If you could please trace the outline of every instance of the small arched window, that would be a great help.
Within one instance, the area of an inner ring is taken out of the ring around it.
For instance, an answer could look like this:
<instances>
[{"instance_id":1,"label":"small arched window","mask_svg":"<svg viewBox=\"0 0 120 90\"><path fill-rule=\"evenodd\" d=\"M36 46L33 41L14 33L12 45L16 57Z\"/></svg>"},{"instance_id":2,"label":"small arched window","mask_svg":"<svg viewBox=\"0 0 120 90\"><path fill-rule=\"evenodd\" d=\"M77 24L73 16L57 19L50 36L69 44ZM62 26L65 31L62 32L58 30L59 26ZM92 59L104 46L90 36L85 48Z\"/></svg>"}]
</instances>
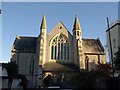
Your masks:
<instances>
[{"instance_id":1,"label":"small arched window","mask_svg":"<svg viewBox=\"0 0 120 90\"><path fill-rule=\"evenodd\" d=\"M85 58L85 68L88 72L89 70L89 57L87 55Z\"/></svg>"},{"instance_id":2,"label":"small arched window","mask_svg":"<svg viewBox=\"0 0 120 90\"><path fill-rule=\"evenodd\" d=\"M69 44L66 38L63 34L61 34L57 36L52 40L50 48L51 48L51 59L54 60L69 60Z\"/></svg>"}]
</instances>

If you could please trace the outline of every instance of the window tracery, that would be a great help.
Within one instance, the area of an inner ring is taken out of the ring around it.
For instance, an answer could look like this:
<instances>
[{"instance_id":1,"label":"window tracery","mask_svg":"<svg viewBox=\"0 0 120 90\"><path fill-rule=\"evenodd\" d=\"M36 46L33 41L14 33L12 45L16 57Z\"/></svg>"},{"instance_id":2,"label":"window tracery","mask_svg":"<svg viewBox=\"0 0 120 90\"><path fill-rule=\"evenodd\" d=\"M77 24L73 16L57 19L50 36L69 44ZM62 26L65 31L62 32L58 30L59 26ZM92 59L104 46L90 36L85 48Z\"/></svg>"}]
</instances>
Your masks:
<instances>
[{"instance_id":1,"label":"window tracery","mask_svg":"<svg viewBox=\"0 0 120 90\"><path fill-rule=\"evenodd\" d=\"M52 40L51 45L51 59L54 60L69 60L69 45L68 41L64 35L61 34L57 36Z\"/></svg>"}]
</instances>

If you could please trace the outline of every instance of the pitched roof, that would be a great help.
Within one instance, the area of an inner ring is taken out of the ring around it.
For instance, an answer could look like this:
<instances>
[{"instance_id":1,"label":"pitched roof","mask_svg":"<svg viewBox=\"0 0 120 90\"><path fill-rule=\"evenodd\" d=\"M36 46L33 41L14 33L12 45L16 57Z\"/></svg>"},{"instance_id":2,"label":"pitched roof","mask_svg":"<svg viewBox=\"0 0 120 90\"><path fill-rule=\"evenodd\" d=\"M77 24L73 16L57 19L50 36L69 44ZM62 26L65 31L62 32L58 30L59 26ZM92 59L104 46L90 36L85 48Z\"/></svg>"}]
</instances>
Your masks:
<instances>
[{"instance_id":1,"label":"pitched roof","mask_svg":"<svg viewBox=\"0 0 120 90\"><path fill-rule=\"evenodd\" d=\"M43 69L43 71L79 71L79 67L72 63L45 63Z\"/></svg>"},{"instance_id":2,"label":"pitched roof","mask_svg":"<svg viewBox=\"0 0 120 90\"><path fill-rule=\"evenodd\" d=\"M37 37L27 37L17 36L14 42L12 51L27 52L25 53L29 52L28 53L34 52L32 53L36 52L36 47Z\"/></svg>"},{"instance_id":3,"label":"pitched roof","mask_svg":"<svg viewBox=\"0 0 120 90\"><path fill-rule=\"evenodd\" d=\"M104 53L104 49L99 39L82 39L82 43L83 45L82 50L83 48L84 53L95 53L98 54L96 53L100 54Z\"/></svg>"}]
</instances>

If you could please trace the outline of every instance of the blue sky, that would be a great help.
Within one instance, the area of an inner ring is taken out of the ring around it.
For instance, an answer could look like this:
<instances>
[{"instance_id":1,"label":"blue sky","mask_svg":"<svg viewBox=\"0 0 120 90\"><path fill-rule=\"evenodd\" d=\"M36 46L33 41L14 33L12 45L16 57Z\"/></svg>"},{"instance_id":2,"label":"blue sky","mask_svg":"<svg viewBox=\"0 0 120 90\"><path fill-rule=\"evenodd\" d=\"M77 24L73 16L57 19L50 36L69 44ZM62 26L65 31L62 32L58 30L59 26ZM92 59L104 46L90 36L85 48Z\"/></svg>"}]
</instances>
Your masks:
<instances>
[{"instance_id":1,"label":"blue sky","mask_svg":"<svg viewBox=\"0 0 120 90\"><path fill-rule=\"evenodd\" d=\"M25 36L30 36L37 37L39 34L40 30L39 30L43 14L46 15L47 23L47 31L48 33L57 25L59 21L62 21L63 23L70 32L72 33L72 31L75 15L77 15L79 19L81 26L83 34L83 38L100 38L101 41L104 46L106 43L106 31L107 27L106 22L106 17L109 17L110 21L113 21L117 19L118 17L118 9L117 2L105 2L88 2L90 3L87 2L83 3L83 2L61 3L49 3L37 2L31 3L27 2L21 3L16 3L10 2L12 3L3 3L2 7L3 11L2 20L2 58L1 62L6 62L10 60L11 55L10 50L11 52L12 45L15 39L16 35Z\"/></svg>"},{"instance_id":2,"label":"blue sky","mask_svg":"<svg viewBox=\"0 0 120 90\"><path fill-rule=\"evenodd\" d=\"M120 0L2 0L5 2L49 2L47 1L52 2L118 2Z\"/></svg>"}]
</instances>

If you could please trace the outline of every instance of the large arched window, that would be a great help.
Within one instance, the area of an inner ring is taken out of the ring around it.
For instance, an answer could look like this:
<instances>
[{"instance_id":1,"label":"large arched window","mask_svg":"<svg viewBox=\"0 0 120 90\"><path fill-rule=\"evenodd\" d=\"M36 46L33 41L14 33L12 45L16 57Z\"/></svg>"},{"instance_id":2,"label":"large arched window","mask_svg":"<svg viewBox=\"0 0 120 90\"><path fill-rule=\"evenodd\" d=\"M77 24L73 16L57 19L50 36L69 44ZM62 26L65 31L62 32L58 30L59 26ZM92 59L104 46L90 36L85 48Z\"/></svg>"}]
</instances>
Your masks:
<instances>
[{"instance_id":1,"label":"large arched window","mask_svg":"<svg viewBox=\"0 0 120 90\"><path fill-rule=\"evenodd\" d=\"M51 47L50 45L51 49L51 59L54 60L69 60L69 44L67 40L64 35L60 34L54 38L51 43Z\"/></svg>"}]
</instances>

